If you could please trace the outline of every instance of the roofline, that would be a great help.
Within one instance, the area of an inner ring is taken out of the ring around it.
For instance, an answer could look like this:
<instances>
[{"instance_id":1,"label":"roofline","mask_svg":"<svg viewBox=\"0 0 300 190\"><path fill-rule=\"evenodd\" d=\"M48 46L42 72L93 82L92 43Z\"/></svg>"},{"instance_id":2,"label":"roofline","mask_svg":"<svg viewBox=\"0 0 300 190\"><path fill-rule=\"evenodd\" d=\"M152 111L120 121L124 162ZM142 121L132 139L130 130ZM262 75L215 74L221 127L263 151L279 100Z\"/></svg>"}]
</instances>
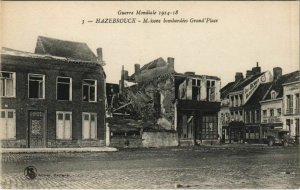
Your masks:
<instances>
[{"instance_id":1,"label":"roofline","mask_svg":"<svg viewBox=\"0 0 300 190\"><path fill-rule=\"evenodd\" d=\"M279 101L283 99L284 98L277 98L275 99L271 99L259 101L260 103L264 103L274 101Z\"/></svg>"},{"instance_id":2,"label":"roofline","mask_svg":"<svg viewBox=\"0 0 300 190\"><path fill-rule=\"evenodd\" d=\"M296 81L288 83L283 83L282 86L290 85L293 84L300 83L300 81Z\"/></svg>"},{"instance_id":3,"label":"roofline","mask_svg":"<svg viewBox=\"0 0 300 190\"><path fill-rule=\"evenodd\" d=\"M196 75L198 74L192 75L187 75L183 73L177 73L173 74L173 76L177 77L175 76L180 77L189 77L193 78L202 77L212 77L217 78L214 80L222 80L220 78L216 76L206 75Z\"/></svg>"},{"instance_id":4,"label":"roofline","mask_svg":"<svg viewBox=\"0 0 300 190\"><path fill-rule=\"evenodd\" d=\"M86 42L81 42L68 40L64 40L56 38L49 37L43 36L38 36L37 40L38 39L43 38L47 38L53 40L62 41L64 42L68 42L75 43L88 45L87 44Z\"/></svg>"},{"instance_id":5,"label":"roofline","mask_svg":"<svg viewBox=\"0 0 300 190\"><path fill-rule=\"evenodd\" d=\"M71 62L78 63L87 63L94 64L102 66L98 62L94 61L83 60L77 59L72 59L65 57L55 56L51 55L41 54L34 53L23 51L13 49L4 47L1 47L6 49L2 50L4 49L1 49L0 54L1 56L5 56L20 57L34 59L44 59L49 60L53 59L55 60ZM26 55L19 55L7 53L8 52L9 52L16 52L21 53ZM6 52L2 52L4 51L8 51ZM24 56L27 55L29 56Z\"/></svg>"}]
</instances>

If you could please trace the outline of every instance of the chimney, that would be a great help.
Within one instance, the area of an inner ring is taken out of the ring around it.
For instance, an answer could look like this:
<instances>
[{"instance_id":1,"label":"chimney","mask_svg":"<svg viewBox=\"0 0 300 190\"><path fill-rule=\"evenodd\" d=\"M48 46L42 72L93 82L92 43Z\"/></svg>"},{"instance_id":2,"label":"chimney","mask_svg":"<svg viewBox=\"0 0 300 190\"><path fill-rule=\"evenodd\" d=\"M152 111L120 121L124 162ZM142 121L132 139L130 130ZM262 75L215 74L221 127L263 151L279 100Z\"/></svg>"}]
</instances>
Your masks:
<instances>
[{"instance_id":1,"label":"chimney","mask_svg":"<svg viewBox=\"0 0 300 190\"><path fill-rule=\"evenodd\" d=\"M282 75L282 68L280 67L274 67L273 70L273 80L275 80L279 79Z\"/></svg>"},{"instance_id":2,"label":"chimney","mask_svg":"<svg viewBox=\"0 0 300 190\"><path fill-rule=\"evenodd\" d=\"M243 73L240 72L236 72L235 78L235 82L239 81L239 80L243 79Z\"/></svg>"},{"instance_id":3,"label":"chimney","mask_svg":"<svg viewBox=\"0 0 300 190\"><path fill-rule=\"evenodd\" d=\"M261 72L261 67L259 67L259 64L258 61L256 67L253 67L252 70L252 74L254 75L262 73Z\"/></svg>"},{"instance_id":4,"label":"chimney","mask_svg":"<svg viewBox=\"0 0 300 190\"><path fill-rule=\"evenodd\" d=\"M124 69L124 65L122 65L121 76L121 80L119 82L119 89L121 95L123 93L124 85L124 72L125 74Z\"/></svg>"},{"instance_id":5,"label":"chimney","mask_svg":"<svg viewBox=\"0 0 300 190\"><path fill-rule=\"evenodd\" d=\"M136 64L134 65L135 67L135 75L139 75L141 71L140 66L140 64Z\"/></svg>"},{"instance_id":6,"label":"chimney","mask_svg":"<svg viewBox=\"0 0 300 190\"><path fill-rule=\"evenodd\" d=\"M97 53L97 58L100 65L104 66L105 64L105 62L103 60L102 48L98 48L96 49Z\"/></svg>"},{"instance_id":7,"label":"chimney","mask_svg":"<svg viewBox=\"0 0 300 190\"><path fill-rule=\"evenodd\" d=\"M128 72L127 70L124 70L124 80L128 80L129 79Z\"/></svg>"},{"instance_id":8,"label":"chimney","mask_svg":"<svg viewBox=\"0 0 300 190\"><path fill-rule=\"evenodd\" d=\"M174 69L174 58L173 57L169 57L168 56L167 61L169 67Z\"/></svg>"},{"instance_id":9,"label":"chimney","mask_svg":"<svg viewBox=\"0 0 300 190\"><path fill-rule=\"evenodd\" d=\"M251 70L247 70L246 73L246 78L250 77L252 75L252 71Z\"/></svg>"}]
</instances>

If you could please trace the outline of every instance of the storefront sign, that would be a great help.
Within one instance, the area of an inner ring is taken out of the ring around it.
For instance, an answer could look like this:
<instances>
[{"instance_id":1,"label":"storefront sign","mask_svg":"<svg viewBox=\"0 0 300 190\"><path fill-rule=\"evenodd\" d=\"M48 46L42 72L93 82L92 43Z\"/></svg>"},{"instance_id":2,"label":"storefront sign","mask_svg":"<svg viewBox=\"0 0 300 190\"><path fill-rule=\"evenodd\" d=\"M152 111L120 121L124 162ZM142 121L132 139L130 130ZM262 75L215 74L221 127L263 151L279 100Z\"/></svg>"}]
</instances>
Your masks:
<instances>
[{"instance_id":1,"label":"storefront sign","mask_svg":"<svg viewBox=\"0 0 300 190\"><path fill-rule=\"evenodd\" d=\"M259 78L255 80L248 85L244 88L244 103L246 103L249 99L251 96L255 91L258 87L260 83L260 79Z\"/></svg>"}]
</instances>

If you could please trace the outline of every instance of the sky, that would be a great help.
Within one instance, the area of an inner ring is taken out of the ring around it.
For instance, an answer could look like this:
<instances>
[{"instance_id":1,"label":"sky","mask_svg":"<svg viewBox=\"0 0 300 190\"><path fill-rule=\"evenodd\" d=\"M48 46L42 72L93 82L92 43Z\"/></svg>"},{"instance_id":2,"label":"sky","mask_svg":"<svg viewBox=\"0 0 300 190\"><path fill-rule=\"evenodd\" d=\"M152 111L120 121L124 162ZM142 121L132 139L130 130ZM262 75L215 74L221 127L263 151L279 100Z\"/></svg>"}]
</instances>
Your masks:
<instances>
[{"instance_id":1,"label":"sky","mask_svg":"<svg viewBox=\"0 0 300 190\"><path fill-rule=\"evenodd\" d=\"M130 75L134 72L134 64L138 63L143 65L159 57L166 59L170 57L175 57L175 71L180 72L192 71L197 74L219 76L223 86L234 80L235 72L245 72L255 66L258 61L262 71L270 70L274 67L281 67L285 74L299 69L299 1L290 2L280 1L244 2L240 1L184 2L136 2L132 1L128 2L90 2L67 1L63 2L35 2L1 2L1 46L24 51L34 52L37 36L43 36L72 41L85 42L96 54L96 48L103 47L103 57L106 63L104 67L107 77L107 82L118 83L120 76L122 65L128 70ZM136 18L142 22L144 18L153 19L174 18L179 19L183 18L189 20L193 18L197 19L210 18L218 21L214 23L183 23L179 24L161 23L142 23L129 24L89 23L82 24L82 20L96 20L96 18ZM119 9L123 12L155 10L157 14L153 16L141 15L118 15ZM164 16L157 15L161 11L178 12L174 15Z\"/></svg>"}]
</instances>

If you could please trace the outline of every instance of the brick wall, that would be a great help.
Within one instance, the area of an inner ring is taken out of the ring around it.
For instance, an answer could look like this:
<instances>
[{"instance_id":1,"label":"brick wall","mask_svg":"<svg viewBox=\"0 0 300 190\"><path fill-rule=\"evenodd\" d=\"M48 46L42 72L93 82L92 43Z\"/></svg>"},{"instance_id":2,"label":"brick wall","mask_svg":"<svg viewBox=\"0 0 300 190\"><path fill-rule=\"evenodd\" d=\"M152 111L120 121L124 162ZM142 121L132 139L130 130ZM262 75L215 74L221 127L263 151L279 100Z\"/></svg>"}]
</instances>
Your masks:
<instances>
[{"instance_id":1,"label":"brick wall","mask_svg":"<svg viewBox=\"0 0 300 190\"><path fill-rule=\"evenodd\" d=\"M103 144L103 140L105 139L105 88L105 75L101 65L82 63L73 63L59 60L47 59L42 59L26 57L21 57L2 55L1 60L1 70L4 71L16 72L16 98L2 98L1 105L2 109L16 109L16 142L23 142L21 143L3 143L2 146L7 147L17 147L24 146L24 141L27 147L28 144L28 110L36 109L45 111L46 115L46 145L50 147L83 146L90 146ZM56 141L56 111L65 111L72 112L72 140L68 141ZM97 113L97 140L86 143L81 142L82 136L82 112L93 112ZM28 99L28 73L39 74L45 74L45 99L41 100L33 99ZM72 101L60 101L56 100L56 76L72 77ZM97 79L97 102L82 102L82 79Z\"/></svg>"}]
</instances>

